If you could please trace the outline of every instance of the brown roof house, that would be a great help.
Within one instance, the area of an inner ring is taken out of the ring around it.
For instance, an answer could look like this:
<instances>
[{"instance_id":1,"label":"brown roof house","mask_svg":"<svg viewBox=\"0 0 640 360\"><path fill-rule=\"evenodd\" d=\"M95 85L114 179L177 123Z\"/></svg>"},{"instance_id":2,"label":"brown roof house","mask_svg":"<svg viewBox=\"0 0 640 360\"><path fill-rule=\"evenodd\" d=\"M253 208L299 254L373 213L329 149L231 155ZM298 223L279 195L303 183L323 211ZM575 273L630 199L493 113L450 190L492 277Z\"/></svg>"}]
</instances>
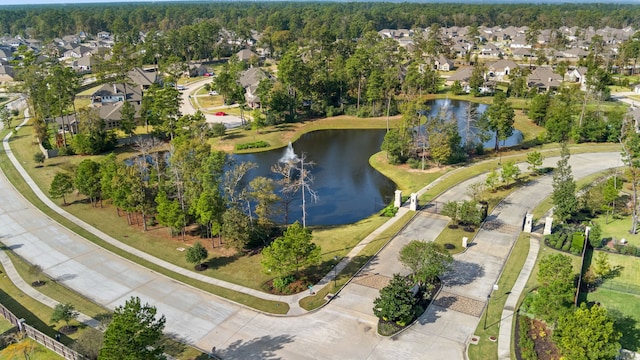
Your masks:
<instances>
[{"instance_id":1,"label":"brown roof house","mask_svg":"<svg viewBox=\"0 0 640 360\"><path fill-rule=\"evenodd\" d=\"M513 60L503 59L491 64L487 66L487 74L490 78L494 78L499 81L503 80L504 77L509 76L512 70L518 67L518 66Z\"/></svg>"},{"instance_id":2,"label":"brown roof house","mask_svg":"<svg viewBox=\"0 0 640 360\"><path fill-rule=\"evenodd\" d=\"M527 78L527 85L531 88L537 88L539 92L545 92L558 89L561 85L563 80L563 76L555 73L553 71L550 67L537 67Z\"/></svg>"}]
</instances>

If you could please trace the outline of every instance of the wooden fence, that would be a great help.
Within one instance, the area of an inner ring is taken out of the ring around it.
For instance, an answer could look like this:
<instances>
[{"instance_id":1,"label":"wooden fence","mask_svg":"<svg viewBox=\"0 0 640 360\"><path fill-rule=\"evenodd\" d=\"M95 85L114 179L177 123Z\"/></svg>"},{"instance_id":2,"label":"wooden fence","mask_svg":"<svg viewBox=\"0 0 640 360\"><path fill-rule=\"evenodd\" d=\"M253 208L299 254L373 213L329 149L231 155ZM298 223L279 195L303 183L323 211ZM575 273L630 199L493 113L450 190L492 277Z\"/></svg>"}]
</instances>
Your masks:
<instances>
[{"instance_id":1,"label":"wooden fence","mask_svg":"<svg viewBox=\"0 0 640 360\"><path fill-rule=\"evenodd\" d=\"M0 314L13 325L18 327L19 331L37 342L68 360L84 360L85 357L56 340L27 324L12 313L1 304L0 305Z\"/></svg>"}]
</instances>

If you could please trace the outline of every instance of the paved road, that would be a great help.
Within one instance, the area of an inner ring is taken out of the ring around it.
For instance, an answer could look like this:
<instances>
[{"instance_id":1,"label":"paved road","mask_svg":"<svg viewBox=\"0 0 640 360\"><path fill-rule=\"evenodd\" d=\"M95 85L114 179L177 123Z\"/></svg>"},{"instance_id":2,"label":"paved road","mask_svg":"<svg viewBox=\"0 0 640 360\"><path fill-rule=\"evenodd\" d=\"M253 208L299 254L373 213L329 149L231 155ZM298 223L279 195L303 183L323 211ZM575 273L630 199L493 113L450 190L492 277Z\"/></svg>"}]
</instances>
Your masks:
<instances>
[{"instance_id":1,"label":"paved road","mask_svg":"<svg viewBox=\"0 0 640 360\"><path fill-rule=\"evenodd\" d=\"M154 305L167 317L167 331L202 349L210 349L213 345L224 359L280 358L285 359L323 359L340 357L346 359L382 359L413 358L424 355L435 358L462 359L467 341L480 319L475 312L483 306L518 231L511 227L522 225L522 215L550 192L550 178L544 178L511 195L492 215L497 227L480 231L474 245L465 253L456 257L457 273L445 278L445 286L436 306L432 306L410 330L392 339L378 337L376 333L376 320L372 313L372 301L378 294L378 288L395 272L403 272L397 261L397 251L405 242L415 238L431 241L446 224L446 219L433 215L421 215L371 262L362 274L345 288L335 300L319 311L296 317L278 317L261 314L167 278L112 254L70 232L48 218L19 195L2 175L0 179L0 241L31 262L42 265L46 273L67 286L111 309L134 295ZM619 153L574 155L572 161L575 176L580 177L617 164ZM458 198L467 191L463 184L445 193L442 198ZM547 164L554 164L556 159L548 159Z\"/></svg>"},{"instance_id":2,"label":"paved road","mask_svg":"<svg viewBox=\"0 0 640 360\"><path fill-rule=\"evenodd\" d=\"M181 92L182 96L182 101L180 109L180 112L185 115L189 114L192 115L196 113L197 109L191 104L191 98L203 96L210 96L208 95L195 95L196 91L207 83L211 82L214 79L210 77L205 77L204 79L185 85L186 89ZM217 116L210 114L204 113L206 122L210 124L219 123L223 123L228 128L233 128L241 126L243 123L240 117L233 115ZM227 106L225 107L220 107L221 111L225 108L230 108Z\"/></svg>"}]
</instances>

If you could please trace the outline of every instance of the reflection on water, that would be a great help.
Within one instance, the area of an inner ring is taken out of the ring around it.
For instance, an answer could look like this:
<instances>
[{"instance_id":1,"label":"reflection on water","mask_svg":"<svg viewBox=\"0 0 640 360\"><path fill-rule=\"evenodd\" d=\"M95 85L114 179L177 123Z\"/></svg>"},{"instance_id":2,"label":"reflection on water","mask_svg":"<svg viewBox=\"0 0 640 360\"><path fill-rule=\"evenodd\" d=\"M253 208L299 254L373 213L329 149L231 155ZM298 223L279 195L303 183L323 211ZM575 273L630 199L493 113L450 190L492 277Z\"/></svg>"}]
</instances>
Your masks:
<instances>
[{"instance_id":1,"label":"reflection on water","mask_svg":"<svg viewBox=\"0 0 640 360\"><path fill-rule=\"evenodd\" d=\"M381 209L392 201L395 184L371 167L368 162L370 156L379 151L385 134L385 130L325 130L305 134L292 145L293 151L299 155L304 152L308 161L315 163L310 172L315 179L311 187L319 194L317 203L307 203L307 225L332 225L352 223L362 219ZM233 155L240 161L252 161L259 165L258 169L252 170L248 175L247 182L259 175L276 179L270 168L286 155L288 150L284 148L265 152L250 154ZM289 222L300 220L302 215L300 194L290 206Z\"/></svg>"}]
</instances>

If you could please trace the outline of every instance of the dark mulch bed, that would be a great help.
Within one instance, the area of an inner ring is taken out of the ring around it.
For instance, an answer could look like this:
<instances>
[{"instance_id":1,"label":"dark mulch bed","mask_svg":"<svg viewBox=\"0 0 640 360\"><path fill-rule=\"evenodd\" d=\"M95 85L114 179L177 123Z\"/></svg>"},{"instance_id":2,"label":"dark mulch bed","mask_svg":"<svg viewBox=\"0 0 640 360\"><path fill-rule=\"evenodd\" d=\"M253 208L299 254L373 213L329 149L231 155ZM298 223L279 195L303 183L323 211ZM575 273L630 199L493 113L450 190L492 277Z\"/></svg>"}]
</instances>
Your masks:
<instances>
[{"instance_id":1,"label":"dark mulch bed","mask_svg":"<svg viewBox=\"0 0 640 360\"><path fill-rule=\"evenodd\" d=\"M46 284L46 282L41 280L38 280L33 282L30 284L34 287L40 287Z\"/></svg>"},{"instance_id":2,"label":"dark mulch bed","mask_svg":"<svg viewBox=\"0 0 640 360\"><path fill-rule=\"evenodd\" d=\"M78 329L78 327L77 326L69 325L64 325L66 326L62 326L59 330L60 333L67 335L75 333Z\"/></svg>"},{"instance_id":3,"label":"dark mulch bed","mask_svg":"<svg viewBox=\"0 0 640 360\"><path fill-rule=\"evenodd\" d=\"M194 269L197 271L203 271L208 269L208 265L206 264L201 264L194 266Z\"/></svg>"}]
</instances>

